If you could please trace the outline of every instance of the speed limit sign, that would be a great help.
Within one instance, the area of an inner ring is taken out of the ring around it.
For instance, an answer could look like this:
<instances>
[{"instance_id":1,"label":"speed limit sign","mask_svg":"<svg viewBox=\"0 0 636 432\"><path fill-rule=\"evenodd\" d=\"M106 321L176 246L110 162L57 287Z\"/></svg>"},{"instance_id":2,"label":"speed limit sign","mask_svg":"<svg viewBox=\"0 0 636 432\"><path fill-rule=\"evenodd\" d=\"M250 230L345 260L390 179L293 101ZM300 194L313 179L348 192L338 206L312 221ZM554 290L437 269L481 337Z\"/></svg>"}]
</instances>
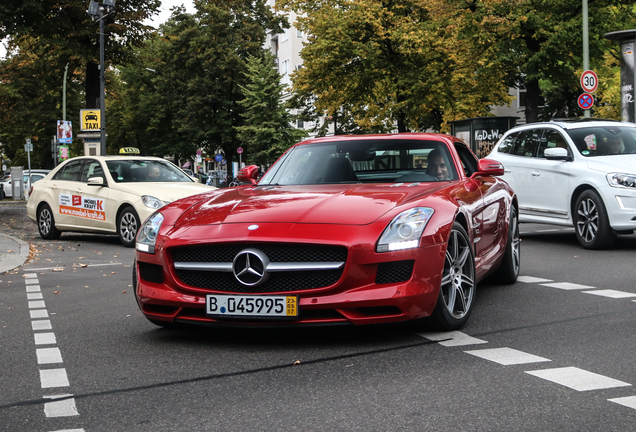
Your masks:
<instances>
[{"instance_id":1,"label":"speed limit sign","mask_svg":"<svg viewBox=\"0 0 636 432\"><path fill-rule=\"evenodd\" d=\"M598 79L597 75L594 71L590 70L585 70L581 76L580 81L582 89L587 93L592 93L596 91L598 86Z\"/></svg>"}]
</instances>

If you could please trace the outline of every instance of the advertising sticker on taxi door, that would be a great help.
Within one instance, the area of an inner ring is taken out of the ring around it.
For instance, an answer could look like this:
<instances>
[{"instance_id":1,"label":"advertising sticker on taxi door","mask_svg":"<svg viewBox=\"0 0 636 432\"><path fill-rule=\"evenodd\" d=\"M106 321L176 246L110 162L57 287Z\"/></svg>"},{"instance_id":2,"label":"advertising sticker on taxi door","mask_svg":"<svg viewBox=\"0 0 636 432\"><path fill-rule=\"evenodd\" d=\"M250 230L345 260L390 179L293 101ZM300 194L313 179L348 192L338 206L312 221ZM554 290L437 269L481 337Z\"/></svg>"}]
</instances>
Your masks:
<instances>
[{"instance_id":1,"label":"advertising sticker on taxi door","mask_svg":"<svg viewBox=\"0 0 636 432\"><path fill-rule=\"evenodd\" d=\"M59 210L60 214L64 214L102 221L105 221L104 201L100 199L88 198L80 195L60 194L59 197Z\"/></svg>"}]
</instances>

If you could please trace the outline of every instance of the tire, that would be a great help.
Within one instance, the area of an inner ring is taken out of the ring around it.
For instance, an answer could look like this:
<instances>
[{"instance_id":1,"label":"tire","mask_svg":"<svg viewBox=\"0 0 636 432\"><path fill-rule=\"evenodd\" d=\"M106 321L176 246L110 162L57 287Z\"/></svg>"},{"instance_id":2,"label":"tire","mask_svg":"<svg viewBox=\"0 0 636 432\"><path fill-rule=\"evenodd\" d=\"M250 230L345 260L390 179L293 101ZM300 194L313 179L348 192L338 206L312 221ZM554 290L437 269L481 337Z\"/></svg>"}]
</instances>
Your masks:
<instances>
[{"instance_id":1,"label":"tire","mask_svg":"<svg viewBox=\"0 0 636 432\"><path fill-rule=\"evenodd\" d=\"M38 228L40 235L43 239L50 240L55 240L60 237L61 233L55 226L55 222L53 214L48 204L42 204L37 212L37 222Z\"/></svg>"},{"instance_id":2,"label":"tire","mask_svg":"<svg viewBox=\"0 0 636 432\"><path fill-rule=\"evenodd\" d=\"M475 264L471 242L464 228L459 223L455 222L449 237L439 295L435 309L431 317L432 323L437 329L446 331L458 329L464 325L471 313L476 289L475 272Z\"/></svg>"},{"instance_id":3,"label":"tire","mask_svg":"<svg viewBox=\"0 0 636 432\"><path fill-rule=\"evenodd\" d=\"M520 238L517 212L514 206L511 211L509 225L509 232L503 259L498 268L493 275L493 279L500 284L509 285L514 284L518 279L520 268Z\"/></svg>"},{"instance_id":4,"label":"tire","mask_svg":"<svg viewBox=\"0 0 636 432\"><path fill-rule=\"evenodd\" d=\"M605 205L599 195L593 190L588 189L581 194L576 201L574 219L575 232L577 239L582 246L587 249L606 249L613 245L617 236L610 226Z\"/></svg>"},{"instance_id":5,"label":"tire","mask_svg":"<svg viewBox=\"0 0 636 432\"><path fill-rule=\"evenodd\" d=\"M117 230L120 241L125 247L134 247L137 233L140 228L140 222L138 214L132 206L127 206L120 211L117 220Z\"/></svg>"}]
</instances>

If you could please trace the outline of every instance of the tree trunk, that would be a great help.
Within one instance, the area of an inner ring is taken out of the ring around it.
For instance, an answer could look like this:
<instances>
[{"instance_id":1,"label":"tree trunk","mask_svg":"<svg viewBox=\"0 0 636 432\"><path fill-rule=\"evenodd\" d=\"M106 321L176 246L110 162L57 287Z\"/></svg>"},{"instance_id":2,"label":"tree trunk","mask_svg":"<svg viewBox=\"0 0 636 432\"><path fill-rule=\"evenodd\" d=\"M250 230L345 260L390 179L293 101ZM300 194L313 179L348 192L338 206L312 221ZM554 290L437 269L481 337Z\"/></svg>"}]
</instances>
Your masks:
<instances>
[{"instance_id":1,"label":"tree trunk","mask_svg":"<svg viewBox=\"0 0 636 432\"><path fill-rule=\"evenodd\" d=\"M99 65L96 63L88 63L86 69L86 80L85 87L86 101L86 108L92 108L90 109L100 108L99 100L100 96L100 76Z\"/></svg>"},{"instance_id":2,"label":"tree trunk","mask_svg":"<svg viewBox=\"0 0 636 432\"><path fill-rule=\"evenodd\" d=\"M541 101L540 94L539 81L535 78L536 79L527 80L525 84L526 90L526 100L525 109L526 123L533 123L538 121L538 113L539 105Z\"/></svg>"}]
</instances>

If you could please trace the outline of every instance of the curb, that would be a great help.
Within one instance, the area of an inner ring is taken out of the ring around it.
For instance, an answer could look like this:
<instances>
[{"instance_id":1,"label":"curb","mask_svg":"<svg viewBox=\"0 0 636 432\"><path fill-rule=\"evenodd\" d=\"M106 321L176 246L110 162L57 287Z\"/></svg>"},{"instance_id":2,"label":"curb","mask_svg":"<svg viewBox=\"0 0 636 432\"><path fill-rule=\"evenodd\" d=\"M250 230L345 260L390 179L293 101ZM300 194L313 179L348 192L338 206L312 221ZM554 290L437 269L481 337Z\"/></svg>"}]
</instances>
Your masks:
<instances>
[{"instance_id":1,"label":"curb","mask_svg":"<svg viewBox=\"0 0 636 432\"><path fill-rule=\"evenodd\" d=\"M0 242L4 243L12 241L18 245L19 252L15 252L6 254L0 253L0 273L4 273L13 270L22 266L28 259L30 252L29 244L18 238L5 234L0 233L0 237L4 237L6 240L0 238Z\"/></svg>"}]
</instances>

